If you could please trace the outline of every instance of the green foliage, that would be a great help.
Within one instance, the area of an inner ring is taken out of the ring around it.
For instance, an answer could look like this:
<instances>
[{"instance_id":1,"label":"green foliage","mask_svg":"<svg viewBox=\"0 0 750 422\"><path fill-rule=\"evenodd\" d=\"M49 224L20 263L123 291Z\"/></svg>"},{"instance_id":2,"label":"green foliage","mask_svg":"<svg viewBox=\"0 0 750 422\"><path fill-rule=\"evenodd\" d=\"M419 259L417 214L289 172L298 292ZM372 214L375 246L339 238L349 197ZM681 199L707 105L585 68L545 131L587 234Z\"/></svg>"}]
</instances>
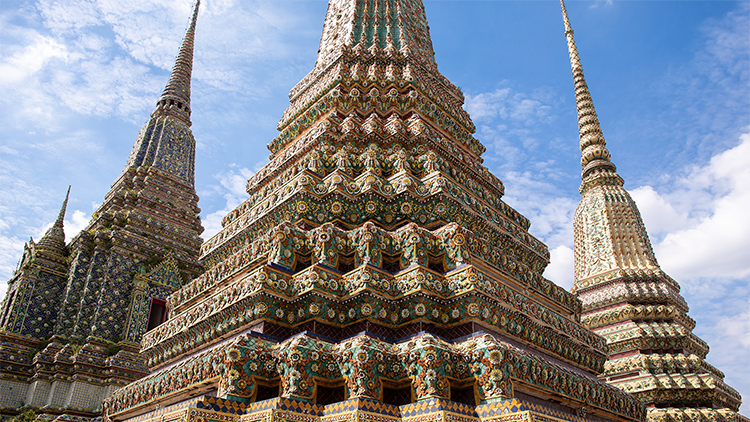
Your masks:
<instances>
[{"instance_id":1,"label":"green foliage","mask_svg":"<svg viewBox=\"0 0 750 422\"><path fill-rule=\"evenodd\" d=\"M83 347L85 345L82 343L73 343L72 346L72 351L74 356L78 354Z\"/></svg>"},{"instance_id":2,"label":"green foliage","mask_svg":"<svg viewBox=\"0 0 750 422\"><path fill-rule=\"evenodd\" d=\"M179 273L181 284L181 286L183 286L189 283L193 278L187 273L183 271L180 271Z\"/></svg>"},{"instance_id":3,"label":"green foliage","mask_svg":"<svg viewBox=\"0 0 750 422\"><path fill-rule=\"evenodd\" d=\"M107 250L111 249L112 245L112 240L109 238L104 238L102 242L102 247L106 250Z\"/></svg>"},{"instance_id":4,"label":"green foliage","mask_svg":"<svg viewBox=\"0 0 750 422\"><path fill-rule=\"evenodd\" d=\"M152 254L144 263L146 267L147 271L149 271L158 265L164 259L156 254Z\"/></svg>"},{"instance_id":5,"label":"green foliage","mask_svg":"<svg viewBox=\"0 0 750 422\"><path fill-rule=\"evenodd\" d=\"M35 355L42 351L49 345L50 341L51 340L47 339L41 342L37 347L28 351L27 353L30 359L33 359Z\"/></svg>"},{"instance_id":6,"label":"green foliage","mask_svg":"<svg viewBox=\"0 0 750 422\"><path fill-rule=\"evenodd\" d=\"M12 422L31 422L35 421L37 416L35 412L30 409L26 409L28 410L25 410L21 413L17 415L10 420Z\"/></svg>"},{"instance_id":7,"label":"green foliage","mask_svg":"<svg viewBox=\"0 0 750 422\"><path fill-rule=\"evenodd\" d=\"M117 354L121 349L120 347L115 344L116 345L111 345L107 347L106 352L107 356L113 356Z\"/></svg>"}]
</instances>

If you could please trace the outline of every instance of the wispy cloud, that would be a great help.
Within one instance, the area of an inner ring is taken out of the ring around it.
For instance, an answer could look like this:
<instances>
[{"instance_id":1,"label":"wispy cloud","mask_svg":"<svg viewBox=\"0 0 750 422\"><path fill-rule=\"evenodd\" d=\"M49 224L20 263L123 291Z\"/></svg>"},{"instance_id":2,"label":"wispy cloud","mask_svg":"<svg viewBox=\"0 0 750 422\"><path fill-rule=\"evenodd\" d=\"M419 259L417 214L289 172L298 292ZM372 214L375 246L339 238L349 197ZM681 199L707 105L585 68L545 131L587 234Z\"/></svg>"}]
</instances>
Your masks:
<instances>
[{"instance_id":1,"label":"wispy cloud","mask_svg":"<svg viewBox=\"0 0 750 422\"><path fill-rule=\"evenodd\" d=\"M65 112L103 117L115 116L132 121L142 118L152 107L176 56L182 35L175 27L185 27L193 1L186 0L126 2L107 0L73 0L66 2L39 0L35 5L35 14L17 12L17 18L25 17L23 26L10 19L5 19L3 32L11 36L0 44L0 82L5 94L1 100L14 105L17 125L32 123L50 125L50 121L61 120ZM285 68L298 66L291 58L298 56L297 46L288 40L297 36L290 29L298 25L302 34L308 25L300 24L300 16L270 1L240 2L236 0L207 1L202 5L196 50L194 85L204 84L214 90L237 91L256 98L268 94L269 81L286 73ZM30 21L38 21L38 25L28 25ZM60 111L60 103L68 109Z\"/></svg>"},{"instance_id":2,"label":"wispy cloud","mask_svg":"<svg viewBox=\"0 0 750 422\"><path fill-rule=\"evenodd\" d=\"M578 200L575 188L577 184L577 143L574 138L566 140L560 138L559 131L561 116L568 114L574 120L574 115L563 110L562 96L550 88L541 87L525 93L504 81L492 92L467 95L465 107L478 127L476 137L489 148L484 157L489 168L503 180L507 191L504 200L532 221L530 232L548 245L551 255L551 262L544 275L563 287L570 288L573 282L572 239L573 213ZM570 121L567 126L575 126L575 121ZM570 188L561 189L560 183Z\"/></svg>"},{"instance_id":3,"label":"wispy cloud","mask_svg":"<svg viewBox=\"0 0 750 422\"><path fill-rule=\"evenodd\" d=\"M667 173L678 171L696 160L707 161L713 156L734 146L738 136L746 131L750 121L749 105L750 93L750 38L747 33L750 26L750 2L736 2L737 8L718 19L707 19L700 28L701 39L694 56L689 62L675 66L654 81L644 93L644 101L652 102L656 107L646 107L636 111L636 117L644 124L630 128L633 139L661 139L661 145L671 146L664 157L659 157L659 166L665 169ZM643 167L653 165L656 159L644 160ZM653 184L659 181L655 179L643 183Z\"/></svg>"},{"instance_id":4,"label":"wispy cloud","mask_svg":"<svg viewBox=\"0 0 750 422\"><path fill-rule=\"evenodd\" d=\"M257 163L253 170L235 165L230 170L216 174L214 178L220 183L209 186L211 190L201 194L204 196L221 196L225 202L225 206L221 209L208 214L202 221L205 230L202 236L205 241L216 234L221 228L221 219L238 206L249 197L245 189L247 180L266 163Z\"/></svg>"},{"instance_id":5,"label":"wispy cloud","mask_svg":"<svg viewBox=\"0 0 750 422\"><path fill-rule=\"evenodd\" d=\"M477 136L488 148L485 159L505 170L512 170L520 168L529 161L535 161L534 152L540 148L546 148L553 144L549 138L551 131L548 130L552 124L558 120L560 112L561 98L548 88L537 89L529 94L510 87L504 80L493 92L466 95L465 109L469 112L478 127Z\"/></svg>"},{"instance_id":6,"label":"wispy cloud","mask_svg":"<svg viewBox=\"0 0 750 422\"><path fill-rule=\"evenodd\" d=\"M65 60L68 56L68 52L66 46L52 38L37 34L31 38L29 43L26 47L6 58L4 62L0 63L0 84L7 85L17 84L22 82L27 78L38 72L48 64L52 59L60 59Z\"/></svg>"},{"instance_id":7,"label":"wispy cloud","mask_svg":"<svg viewBox=\"0 0 750 422\"><path fill-rule=\"evenodd\" d=\"M51 122L58 126L65 115L71 112L84 115L107 116L114 115L132 119L135 114L144 112L146 105L145 98L153 95L162 79L149 73L149 69L127 57L117 56L112 57L106 52L110 46L104 39L93 34L84 34L72 39L61 36L54 36L25 30L23 39L17 44L13 55L5 58L0 52L0 83L5 93L0 102L16 105L6 109L13 110L16 125L21 126L31 124L43 124L49 128ZM68 108L61 109L61 104Z\"/></svg>"}]
</instances>

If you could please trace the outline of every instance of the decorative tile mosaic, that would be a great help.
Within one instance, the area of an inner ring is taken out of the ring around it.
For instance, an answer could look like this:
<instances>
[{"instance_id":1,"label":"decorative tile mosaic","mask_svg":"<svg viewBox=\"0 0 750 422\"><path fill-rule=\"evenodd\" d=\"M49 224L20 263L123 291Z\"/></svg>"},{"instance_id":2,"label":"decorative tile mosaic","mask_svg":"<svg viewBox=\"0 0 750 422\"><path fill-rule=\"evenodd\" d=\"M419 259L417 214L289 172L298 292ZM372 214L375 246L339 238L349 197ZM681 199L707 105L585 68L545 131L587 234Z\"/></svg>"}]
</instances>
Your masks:
<instances>
[{"instance_id":1,"label":"decorative tile mosaic","mask_svg":"<svg viewBox=\"0 0 750 422\"><path fill-rule=\"evenodd\" d=\"M202 244L194 182L195 140L191 131L190 85L194 36L199 0L166 88L137 137L126 166L86 229L66 246L62 221L67 199L56 222L40 241L27 243L20 268L11 279L0 322L0 391L38 408L47 405L43 419L78 422L103 412L105 420L146 422L363 421L585 421L590 411L596 421L675 420L679 418L722 418L738 408L740 396L722 382L723 374L703 361L709 347L691 333L694 326L677 284L659 269L639 214L612 165L583 75L564 6L563 13L578 101L583 172L582 201L576 215L576 296L541 276L550 259L547 247L529 234L529 220L503 202L504 186L481 162L485 147L473 136L476 128L463 108L464 94L437 70L422 0L330 0L316 67L290 92L290 104L279 124L279 135L269 143L271 162L247 180L248 199L223 218L221 232ZM712 402L717 410L646 410L641 402L675 405ZM154 300L165 301L170 320L153 328ZM634 351L638 353L606 361L607 354ZM597 375L632 394L597 380Z\"/></svg>"}]
</instances>

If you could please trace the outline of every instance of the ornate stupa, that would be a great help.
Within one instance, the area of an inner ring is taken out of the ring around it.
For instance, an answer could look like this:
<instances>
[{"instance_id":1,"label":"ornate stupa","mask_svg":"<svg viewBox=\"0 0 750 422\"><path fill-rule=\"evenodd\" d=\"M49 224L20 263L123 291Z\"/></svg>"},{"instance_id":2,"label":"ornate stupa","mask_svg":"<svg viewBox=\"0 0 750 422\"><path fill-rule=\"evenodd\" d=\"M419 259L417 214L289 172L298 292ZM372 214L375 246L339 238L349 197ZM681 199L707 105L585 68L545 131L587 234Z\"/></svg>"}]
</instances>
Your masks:
<instances>
[{"instance_id":1,"label":"ornate stupa","mask_svg":"<svg viewBox=\"0 0 750 422\"><path fill-rule=\"evenodd\" d=\"M138 135L127 164L84 230L66 246L63 228L64 205L57 220L40 241L27 243L20 266L9 282L0 317L0 416L16 414L20 408L32 410L62 419L101 416L103 399L116 389L149 373L138 353L143 334L166 319L166 298L203 271L199 259L202 229L194 184L195 141L190 129L190 85L195 24L198 8L197 4L168 83L149 120Z\"/></svg>"},{"instance_id":2,"label":"ornate stupa","mask_svg":"<svg viewBox=\"0 0 750 422\"><path fill-rule=\"evenodd\" d=\"M600 378L638 398L647 406L647 420L653 421L749 421L747 417L737 414L742 399L738 392L724 383L724 374L704 360L710 347L692 332L696 323L687 315L688 305L680 294L680 286L659 267L637 206L623 187L624 183L611 160L585 79L565 7L562 0L561 5L575 87L580 139L582 173L581 198L574 218L575 254L575 282L572 290L583 303L582 323L607 341L609 357Z\"/></svg>"},{"instance_id":3,"label":"ornate stupa","mask_svg":"<svg viewBox=\"0 0 750 422\"><path fill-rule=\"evenodd\" d=\"M201 260L206 272L168 297L169 320L144 335L141 351L151 374L115 392L105 403L105 418L117 421L289 421L495 420L500 421L639 421L646 416L640 401L598 379L607 359L607 344L581 324L581 301L541 275L549 260L548 248L528 233L529 221L502 201L503 184L482 165L483 145L472 136L476 129L462 107L464 98L460 90L438 72L422 0L330 0L314 69L290 93L291 103L278 125L280 135L270 142L271 162L247 180L248 199L223 219L223 230L203 244Z\"/></svg>"}]
</instances>

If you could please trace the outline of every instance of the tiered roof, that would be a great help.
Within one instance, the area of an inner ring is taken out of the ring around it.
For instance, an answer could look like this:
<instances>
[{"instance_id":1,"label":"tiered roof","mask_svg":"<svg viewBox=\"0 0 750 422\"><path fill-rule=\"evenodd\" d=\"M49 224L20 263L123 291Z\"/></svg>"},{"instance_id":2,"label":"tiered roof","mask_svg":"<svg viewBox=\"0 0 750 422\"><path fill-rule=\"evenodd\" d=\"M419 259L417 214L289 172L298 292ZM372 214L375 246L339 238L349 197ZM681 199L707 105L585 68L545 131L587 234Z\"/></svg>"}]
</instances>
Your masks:
<instances>
[{"instance_id":1,"label":"tiered roof","mask_svg":"<svg viewBox=\"0 0 750 422\"><path fill-rule=\"evenodd\" d=\"M39 241L35 243L32 242L35 258L38 263L48 268L59 271L65 269L68 252L65 241L64 224L64 219L71 188L69 187L62 205L56 220Z\"/></svg>"},{"instance_id":2,"label":"tiered roof","mask_svg":"<svg viewBox=\"0 0 750 422\"><path fill-rule=\"evenodd\" d=\"M482 165L483 146L473 135L476 129L463 108L464 94L437 71L423 5L420 0L333 0L329 2L316 67L290 91L290 104L278 126L280 135L270 142L271 162L247 180L249 198L224 218L222 230L202 245L204 273L169 297L170 320L145 335L141 349L153 374L119 391L107 403L108 414L119 421L137 416L148 421L167 416L149 409L155 401L164 407L188 394L210 393L242 404L231 418L255 418L272 406L318 418L337 416L348 421L349 403L369 403L389 420L433 415L460 402L464 418L520 417L532 408L576 420L588 412L603 420L639 420L644 410L636 400L596 379L606 359L604 342L580 324L580 304L575 297L541 276L550 259L547 247L528 233L529 221L502 201L503 184ZM282 398L276 404L248 405L269 398L269 388ZM409 402L423 403L413 411Z\"/></svg>"},{"instance_id":3,"label":"tiered roof","mask_svg":"<svg viewBox=\"0 0 750 422\"><path fill-rule=\"evenodd\" d=\"M582 172L581 199L575 214L575 282L572 290L581 299L583 306L582 323L607 340L609 358L600 377L638 398L647 405L649 421L693 420L698 421L737 421L748 419L736 413L741 403L741 395L723 382L724 374L705 361L708 345L692 333L695 323L687 314L689 308L680 293L680 286L659 267L637 206L623 187L624 183L611 160L584 75L565 6L562 0L561 5L575 88L579 128Z\"/></svg>"}]
</instances>

